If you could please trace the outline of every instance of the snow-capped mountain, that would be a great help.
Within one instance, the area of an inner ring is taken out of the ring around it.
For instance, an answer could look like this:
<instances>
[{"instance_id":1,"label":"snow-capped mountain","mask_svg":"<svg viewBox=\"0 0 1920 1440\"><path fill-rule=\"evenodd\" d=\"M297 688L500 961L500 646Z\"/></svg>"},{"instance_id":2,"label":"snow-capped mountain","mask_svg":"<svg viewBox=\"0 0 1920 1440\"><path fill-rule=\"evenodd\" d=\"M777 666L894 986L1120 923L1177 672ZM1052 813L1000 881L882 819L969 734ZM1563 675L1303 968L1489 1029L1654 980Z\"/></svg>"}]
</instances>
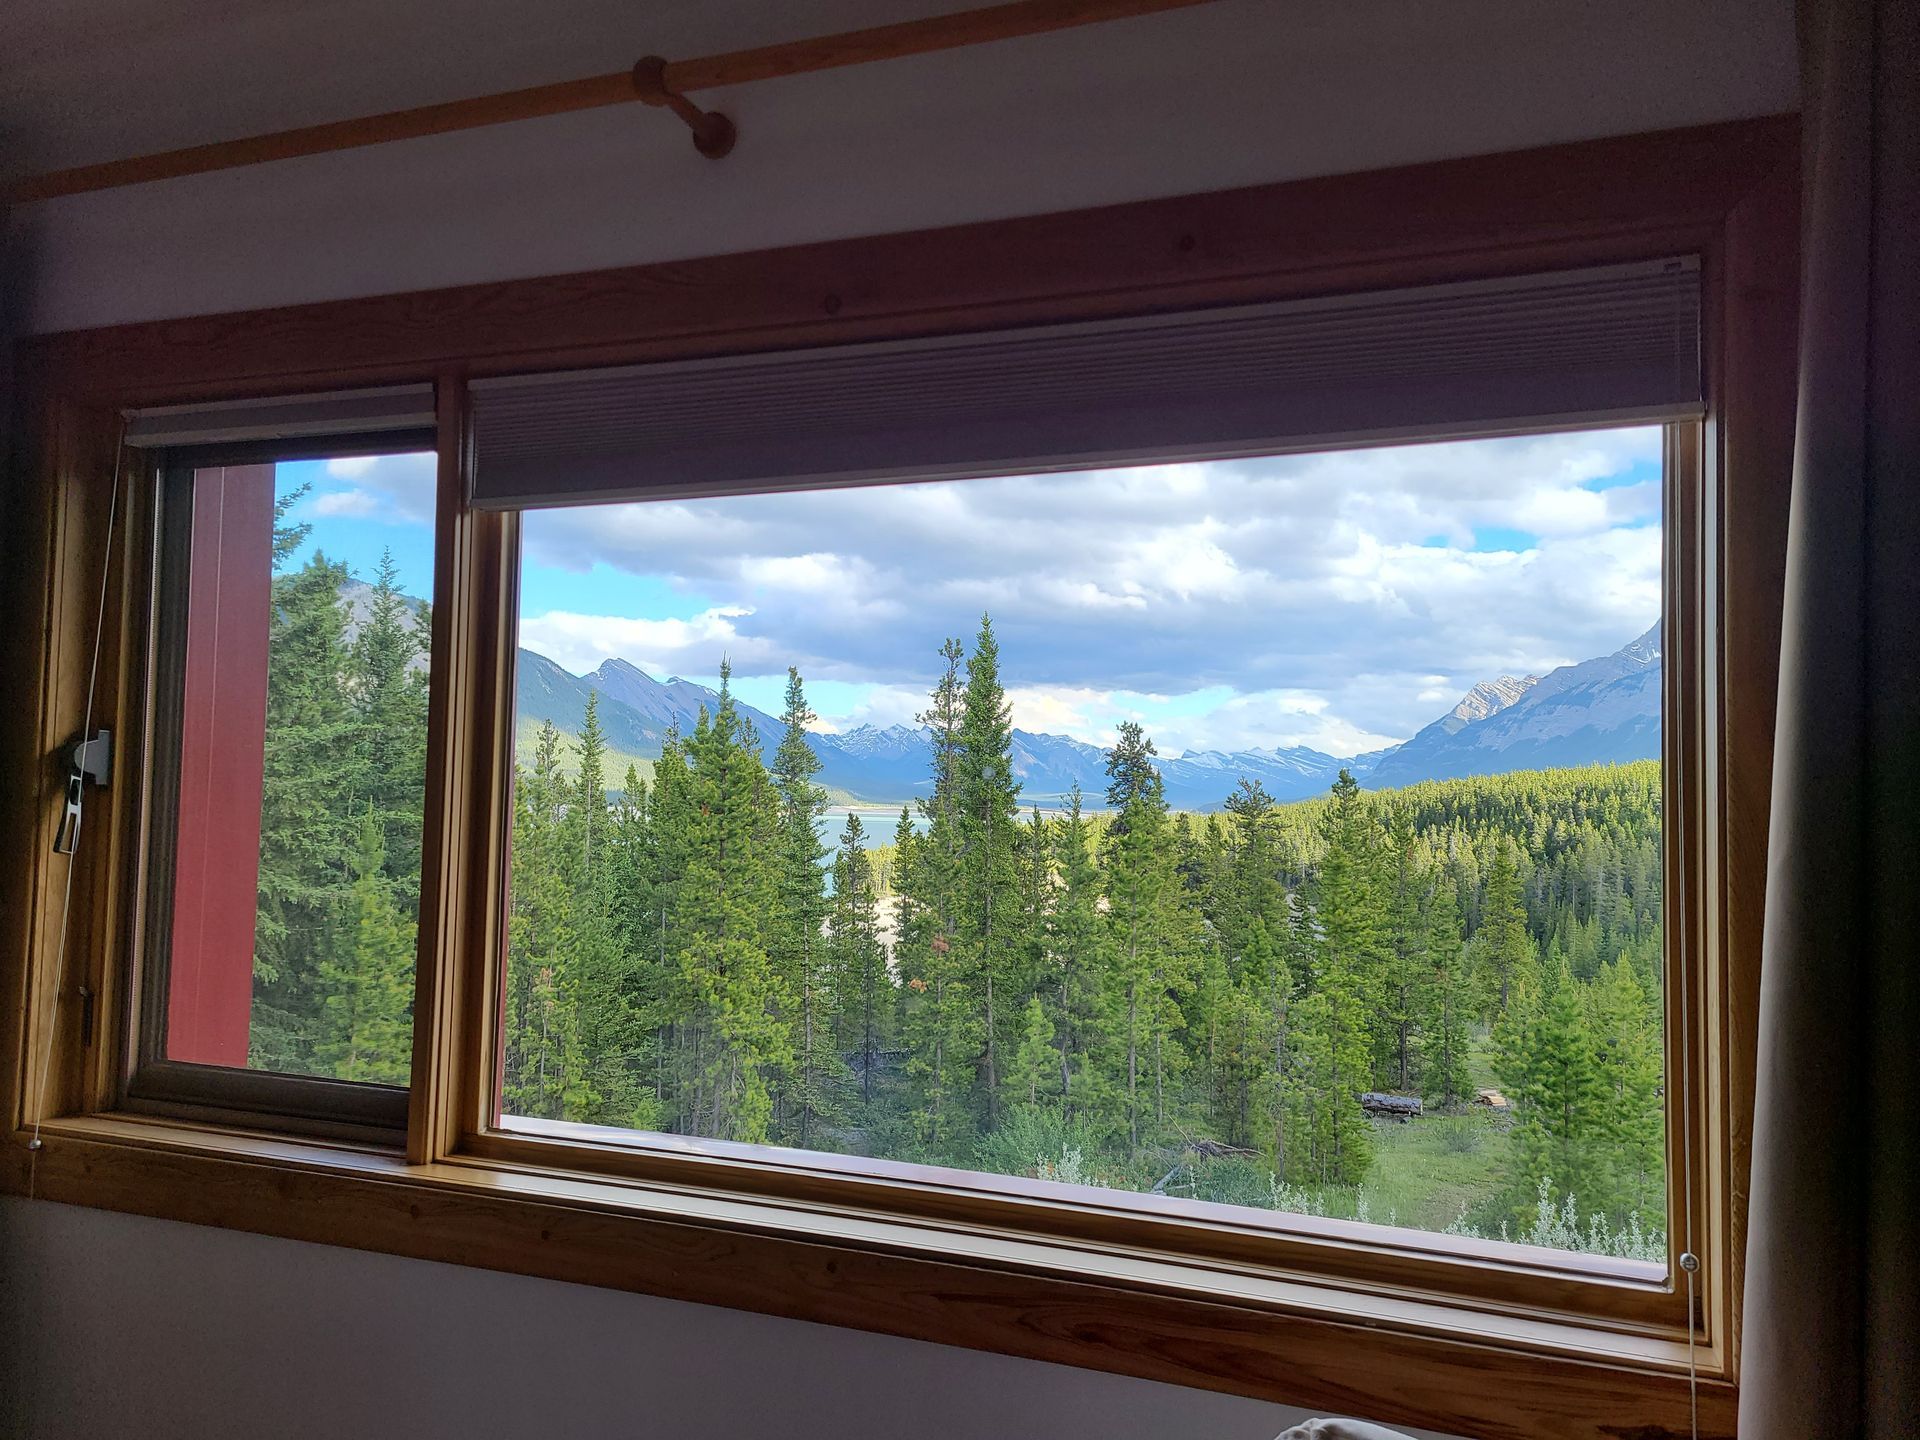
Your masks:
<instances>
[{"instance_id":1,"label":"snow-capped mountain","mask_svg":"<svg viewBox=\"0 0 1920 1440\"><path fill-rule=\"evenodd\" d=\"M1539 682L1540 677L1531 675L1523 677L1503 676L1476 684L1457 705L1436 723L1450 734L1466 726L1484 720L1519 701Z\"/></svg>"},{"instance_id":2,"label":"snow-capped mountain","mask_svg":"<svg viewBox=\"0 0 1920 1440\"><path fill-rule=\"evenodd\" d=\"M1383 757L1368 776L1370 786L1386 788L1422 780L1658 757L1660 745L1661 654L1659 624L1614 654L1558 668L1545 676L1513 684L1521 687L1509 702L1476 719L1465 719L1459 707Z\"/></svg>"},{"instance_id":3,"label":"snow-capped mountain","mask_svg":"<svg viewBox=\"0 0 1920 1440\"><path fill-rule=\"evenodd\" d=\"M1257 781L1279 801L1323 794L1344 767L1373 788L1389 788L1428 779L1656 757L1659 752L1660 646L1658 625L1614 654L1557 669L1545 676L1503 676L1476 684L1453 708L1398 747L1341 758L1305 747L1196 752L1159 761L1168 803L1178 809L1217 810L1242 780ZM581 677L525 648L519 654L518 707L523 727L550 720L561 731L578 734L589 694L600 693L599 719L613 749L644 758L656 756L671 728L690 733L703 706L711 713L719 698L712 689L674 676L661 682L624 660L610 659ZM926 730L897 724L811 734L809 742L822 763L817 782L844 796L872 804L900 805L926 792L931 761ZM1067 736L1013 731L1012 764L1026 803L1058 805L1077 783L1092 809L1104 804L1106 753L1099 747ZM736 701L769 756L783 729L776 718Z\"/></svg>"}]
</instances>

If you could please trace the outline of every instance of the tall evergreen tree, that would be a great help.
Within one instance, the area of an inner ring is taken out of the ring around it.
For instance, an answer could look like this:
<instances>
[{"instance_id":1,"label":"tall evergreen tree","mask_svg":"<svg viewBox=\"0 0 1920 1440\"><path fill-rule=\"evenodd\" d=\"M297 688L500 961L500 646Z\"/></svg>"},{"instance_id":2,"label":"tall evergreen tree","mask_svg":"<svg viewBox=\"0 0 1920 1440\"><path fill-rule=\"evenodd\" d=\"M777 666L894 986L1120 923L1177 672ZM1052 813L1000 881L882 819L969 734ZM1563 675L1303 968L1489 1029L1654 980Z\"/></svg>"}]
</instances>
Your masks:
<instances>
[{"instance_id":1,"label":"tall evergreen tree","mask_svg":"<svg viewBox=\"0 0 1920 1440\"><path fill-rule=\"evenodd\" d=\"M258 1068L307 1073L320 1063L313 1054L322 1000L320 968L347 913L352 857L357 850L353 754L359 724L347 697L346 614L339 596L347 571L316 552L302 568L272 581L254 975L255 989L248 1062Z\"/></svg>"},{"instance_id":2,"label":"tall evergreen tree","mask_svg":"<svg viewBox=\"0 0 1920 1440\"><path fill-rule=\"evenodd\" d=\"M1047 955L1053 968L1059 1018L1057 1032L1061 1069L1061 1089L1069 1119L1099 1108L1099 1098L1089 1092L1098 1085L1097 1069L1101 944L1101 878L1095 856L1092 829L1083 811L1083 797L1077 782L1070 792L1067 809L1052 825L1052 866L1060 880L1048 918Z\"/></svg>"},{"instance_id":3,"label":"tall evergreen tree","mask_svg":"<svg viewBox=\"0 0 1920 1440\"><path fill-rule=\"evenodd\" d=\"M366 616L353 642L346 669L358 722L353 748L356 790L370 805L382 832L387 872L411 910L417 910L424 789L427 704L424 631L419 629L408 599L399 591L399 570L390 549L383 552L373 587L366 601Z\"/></svg>"},{"instance_id":4,"label":"tall evergreen tree","mask_svg":"<svg viewBox=\"0 0 1920 1440\"><path fill-rule=\"evenodd\" d=\"M1117 1085L1129 1150L1137 1153L1148 1125L1165 1125L1167 1082L1180 1061L1172 1038L1181 1021L1176 998L1189 987L1190 938L1185 932L1168 815L1152 742L1136 722L1122 722L1107 761L1108 799L1116 812L1108 826L1106 986L1107 1041L1122 1081Z\"/></svg>"},{"instance_id":5,"label":"tall evergreen tree","mask_svg":"<svg viewBox=\"0 0 1920 1440\"><path fill-rule=\"evenodd\" d=\"M893 996L886 955L879 938L873 867L864 846L865 834L858 814L849 810L833 864L833 896L829 911L827 942L838 994L839 1048L854 1057L864 1115L871 1112L880 1053L887 1046L892 1030Z\"/></svg>"},{"instance_id":6,"label":"tall evergreen tree","mask_svg":"<svg viewBox=\"0 0 1920 1440\"><path fill-rule=\"evenodd\" d=\"M1304 1172L1326 1184L1356 1184L1365 1178L1372 1161L1372 1134L1357 1099L1372 1070L1366 994L1383 967L1386 944L1386 908L1380 881L1380 848L1377 822L1360 797L1357 781L1343 768L1321 822L1324 853L1314 892L1313 974L1309 993L1294 1010L1295 1041L1303 1061L1299 1081L1312 1144Z\"/></svg>"},{"instance_id":7,"label":"tall evergreen tree","mask_svg":"<svg viewBox=\"0 0 1920 1440\"><path fill-rule=\"evenodd\" d=\"M331 939L333 953L321 961L322 1021L314 1058L327 1073L342 1080L406 1085L411 1071L411 1015L413 998L414 928L393 894L393 884L385 870L381 826L370 806L362 820L352 861L354 876L349 896L347 924Z\"/></svg>"},{"instance_id":8,"label":"tall evergreen tree","mask_svg":"<svg viewBox=\"0 0 1920 1440\"><path fill-rule=\"evenodd\" d=\"M510 1113L539 1118L565 1118L567 1093L580 1059L571 986L566 985L567 956L571 953L573 913L570 883L564 868L566 844L562 831L568 786L559 764L559 733L547 722L536 737L532 769L520 773L515 791L512 882L510 892L503 1103Z\"/></svg>"},{"instance_id":9,"label":"tall evergreen tree","mask_svg":"<svg viewBox=\"0 0 1920 1440\"><path fill-rule=\"evenodd\" d=\"M719 699L711 717L703 713L684 746L691 774L692 826L684 885L685 918L678 957L680 977L695 1016L689 1111L692 1132L752 1142L768 1141L772 1121L773 1081L792 1066L791 1037L776 1011L780 989L767 948L766 922L774 906L775 889L766 850L758 843L767 833L772 794L754 742L731 696L729 665L722 663Z\"/></svg>"},{"instance_id":10,"label":"tall evergreen tree","mask_svg":"<svg viewBox=\"0 0 1920 1440\"><path fill-rule=\"evenodd\" d=\"M931 786L917 802L926 830L914 837L903 813L899 886L903 918L897 927L910 1001L905 1018L912 1053L906 1068L912 1087L912 1125L918 1144L935 1155L956 1155L971 1138L974 1120L966 1100L979 1031L970 993L975 967L961 949L963 814L964 645L950 638L941 647L942 670L927 710L918 717L930 734Z\"/></svg>"},{"instance_id":11,"label":"tall evergreen tree","mask_svg":"<svg viewBox=\"0 0 1920 1440\"><path fill-rule=\"evenodd\" d=\"M1387 933L1378 991L1375 1030L1376 1075L1386 1087L1409 1092L1417 1086L1425 1012L1424 991L1431 966L1427 952L1428 928L1422 916L1426 878L1421 867L1411 815L1403 807L1394 813L1387 836Z\"/></svg>"},{"instance_id":12,"label":"tall evergreen tree","mask_svg":"<svg viewBox=\"0 0 1920 1440\"><path fill-rule=\"evenodd\" d=\"M1023 1012L1019 1029L1020 1039L1009 1069L1008 1086L1015 1103L1036 1107L1057 1107L1063 1102L1060 1087L1060 1053L1055 1044L1056 1027L1040 997L1036 995L1029 999Z\"/></svg>"},{"instance_id":13,"label":"tall evergreen tree","mask_svg":"<svg viewBox=\"0 0 1920 1440\"><path fill-rule=\"evenodd\" d=\"M1426 957L1431 969L1424 998L1426 1006L1424 1025L1428 1041L1423 1079L1425 1095L1445 1107L1460 1104L1471 1092L1469 1058L1472 1040L1471 1020L1475 1010L1456 895L1450 884L1438 883L1426 907Z\"/></svg>"},{"instance_id":14,"label":"tall evergreen tree","mask_svg":"<svg viewBox=\"0 0 1920 1440\"><path fill-rule=\"evenodd\" d=\"M1514 1205L1521 1215L1531 1208L1535 1188L1545 1180L1559 1193L1575 1195L1588 1209L1606 1209L1605 1174L1595 1142L1603 1136L1607 1122L1605 1082L1577 982L1563 959L1554 971L1545 972L1537 982L1527 971L1509 994L1508 1006L1495 1030L1496 1070L1514 1110L1516 1150Z\"/></svg>"},{"instance_id":15,"label":"tall evergreen tree","mask_svg":"<svg viewBox=\"0 0 1920 1440\"><path fill-rule=\"evenodd\" d=\"M1661 1104L1662 1068L1658 1006L1626 959L1605 965L1589 990L1592 1033L1602 1095L1602 1132L1611 1160L1612 1180L1605 1194L1590 1194L1588 1204L1649 1217L1659 1214L1664 1198L1664 1128Z\"/></svg>"},{"instance_id":16,"label":"tall evergreen tree","mask_svg":"<svg viewBox=\"0 0 1920 1440\"><path fill-rule=\"evenodd\" d=\"M846 1068L835 1047L836 995L823 933L827 910L822 862L826 853L815 828L826 807L826 794L814 780L821 764L809 741L808 728L818 719L806 701L799 670L789 667L782 718L782 736L774 756L771 779L779 798L778 842L774 863L777 874L777 907L772 928L772 958L791 1037L795 1069L781 1092L782 1132L802 1148L816 1143L822 1127L838 1117L837 1093Z\"/></svg>"},{"instance_id":17,"label":"tall evergreen tree","mask_svg":"<svg viewBox=\"0 0 1920 1440\"><path fill-rule=\"evenodd\" d=\"M959 735L956 803L959 839L958 923L955 936L970 990L981 1007L975 1023L981 1040L978 1113L989 1131L999 1123L1004 1050L1018 1018L1007 1006L1010 988L1016 988L1022 950L1019 864L1018 782L1013 779L1011 753L1011 713L999 675L998 648L989 617L984 615L968 661Z\"/></svg>"},{"instance_id":18,"label":"tall evergreen tree","mask_svg":"<svg viewBox=\"0 0 1920 1440\"><path fill-rule=\"evenodd\" d=\"M1475 937L1475 968L1485 977L1488 987L1487 1002L1496 1015L1506 1011L1516 982L1530 977L1537 960L1536 947L1528 932L1527 915L1512 844L1504 838L1496 843L1493 861L1488 871L1479 929Z\"/></svg>"}]
</instances>

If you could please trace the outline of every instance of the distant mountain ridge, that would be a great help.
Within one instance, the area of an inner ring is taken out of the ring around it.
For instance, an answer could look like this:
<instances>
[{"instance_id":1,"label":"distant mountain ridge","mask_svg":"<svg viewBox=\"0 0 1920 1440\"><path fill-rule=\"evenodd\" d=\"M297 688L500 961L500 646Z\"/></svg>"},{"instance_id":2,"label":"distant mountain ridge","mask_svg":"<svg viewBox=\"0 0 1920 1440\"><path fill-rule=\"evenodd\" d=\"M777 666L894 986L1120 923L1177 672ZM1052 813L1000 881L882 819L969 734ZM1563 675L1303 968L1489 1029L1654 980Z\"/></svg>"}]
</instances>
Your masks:
<instances>
[{"instance_id":1,"label":"distant mountain ridge","mask_svg":"<svg viewBox=\"0 0 1920 1440\"><path fill-rule=\"evenodd\" d=\"M1476 685L1451 710L1398 747L1341 758L1303 746L1196 752L1159 762L1169 804L1180 809L1217 810L1242 779L1259 782L1278 800L1294 800L1324 793L1344 767L1376 789L1432 779L1659 756L1659 624L1612 655L1562 667L1543 677L1502 676ZM718 692L678 677L659 681L625 660L609 659L587 675L574 675L546 657L524 648L519 651L517 710L523 726L549 721L566 734L579 734L589 694L600 692L599 718L612 748L645 758L657 756L670 731L691 732L701 708L714 709ZM861 725L842 733L811 732L809 742L822 763L818 783L864 803L897 805L926 792L930 759L927 732L913 727ZM1048 804L1064 798L1077 783L1095 808L1105 800L1105 750L1074 738L1014 730L1013 767L1024 801ZM770 755L783 730L778 719L736 699L736 707Z\"/></svg>"},{"instance_id":2,"label":"distant mountain ridge","mask_svg":"<svg viewBox=\"0 0 1920 1440\"><path fill-rule=\"evenodd\" d=\"M1481 718L1450 727L1442 719L1380 758L1368 778L1371 785L1382 788L1409 784L1420 780L1654 758L1660 754L1661 647L1659 624L1611 655L1561 667L1524 685L1511 701Z\"/></svg>"}]
</instances>

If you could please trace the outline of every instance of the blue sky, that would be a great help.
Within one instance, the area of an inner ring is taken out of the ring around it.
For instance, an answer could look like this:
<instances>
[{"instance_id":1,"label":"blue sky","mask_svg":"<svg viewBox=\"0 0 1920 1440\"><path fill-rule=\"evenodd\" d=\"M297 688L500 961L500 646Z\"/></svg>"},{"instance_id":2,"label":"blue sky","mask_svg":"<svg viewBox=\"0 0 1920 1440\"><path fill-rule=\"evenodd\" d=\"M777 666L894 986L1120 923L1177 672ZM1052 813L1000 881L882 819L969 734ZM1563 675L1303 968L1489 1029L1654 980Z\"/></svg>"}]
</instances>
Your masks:
<instances>
[{"instance_id":1,"label":"blue sky","mask_svg":"<svg viewBox=\"0 0 1920 1440\"><path fill-rule=\"evenodd\" d=\"M934 677L944 636L972 637L983 609L993 613L1018 726L1105 743L1123 718L1145 722L1164 752L1302 744L1344 755L1406 738L1481 678L1539 672L1616 649L1650 626L1659 611L1660 431L1639 429L1410 446L1269 459L530 513L524 523L521 642L580 674L617 655L662 678L675 673L712 683L726 654L743 699L777 711L787 663L799 665L824 728L910 722ZM430 590L432 457L406 455L282 466L280 488L311 487L288 517L313 526L308 542L367 577L390 547L411 594Z\"/></svg>"}]
</instances>

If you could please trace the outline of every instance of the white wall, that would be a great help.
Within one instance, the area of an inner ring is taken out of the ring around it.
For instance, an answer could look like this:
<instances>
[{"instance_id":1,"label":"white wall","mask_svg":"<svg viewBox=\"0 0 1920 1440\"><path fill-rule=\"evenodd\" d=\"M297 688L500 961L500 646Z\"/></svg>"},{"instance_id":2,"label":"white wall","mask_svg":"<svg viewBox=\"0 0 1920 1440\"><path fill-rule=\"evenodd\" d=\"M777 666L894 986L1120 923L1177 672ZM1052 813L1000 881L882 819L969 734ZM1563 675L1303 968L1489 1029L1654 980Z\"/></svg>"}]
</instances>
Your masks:
<instances>
[{"instance_id":1,"label":"white wall","mask_svg":"<svg viewBox=\"0 0 1920 1440\"><path fill-rule=\"evenodd\" d=\"M1792 110L1797 89L1791 0L1224 0L1209 6L1066 33L702 94L739 121L740 146L723 162L701 160L676 122L634 105L27 206L16 219L35 255L26 328L48 330L648 262L1350 171ZM542 79L620 68L643 46L682 56L813 32L794 17L818 10L823 26L898 18L900 0L849 0L791 9L737 0L710 7L662 6L638 39L633 19L578 30L570 70L552 43L541 51ZM195 104L216 115L229 88L239 134L270 111L242 105L259 86L222 29L189 48L145 32L125 53L172 119L164 144L203 136L173 111ZM328 68L369 50L282 26L268 37L284 50L261 63L303 98L272 123L325 117L318 72L349 88L358 75ZM144 148L127 129L128 93L99 76L97 102L117 116L120 153ZM362 102L419 103L460 87L423 78L415 94L363 84ZM380 24L364 2L309 6L333 29ZM474 35L441 37L458 63L500 37L482 24ZM521 28L546 19L547 6L518 6ZM478 7L504 25L502 5Z\"/></svg>"},{"instance_id":2,"label":"white wall","mask_svg":"<svg viewBox=\"0 0 1920 1440\"><path fill-rule=\"evenodd\" d=\"M777 1435L782 1440L1039 1440L1267 1440L1304 1413L1223 1395L889 1337L567 1284L17 1199L0 1200L0 1435L28 1440L141 1436L145 1440L335 1440L405 1434L414 1440L647 1436L708 1440Z\"/></svg>"}]
</instances>

